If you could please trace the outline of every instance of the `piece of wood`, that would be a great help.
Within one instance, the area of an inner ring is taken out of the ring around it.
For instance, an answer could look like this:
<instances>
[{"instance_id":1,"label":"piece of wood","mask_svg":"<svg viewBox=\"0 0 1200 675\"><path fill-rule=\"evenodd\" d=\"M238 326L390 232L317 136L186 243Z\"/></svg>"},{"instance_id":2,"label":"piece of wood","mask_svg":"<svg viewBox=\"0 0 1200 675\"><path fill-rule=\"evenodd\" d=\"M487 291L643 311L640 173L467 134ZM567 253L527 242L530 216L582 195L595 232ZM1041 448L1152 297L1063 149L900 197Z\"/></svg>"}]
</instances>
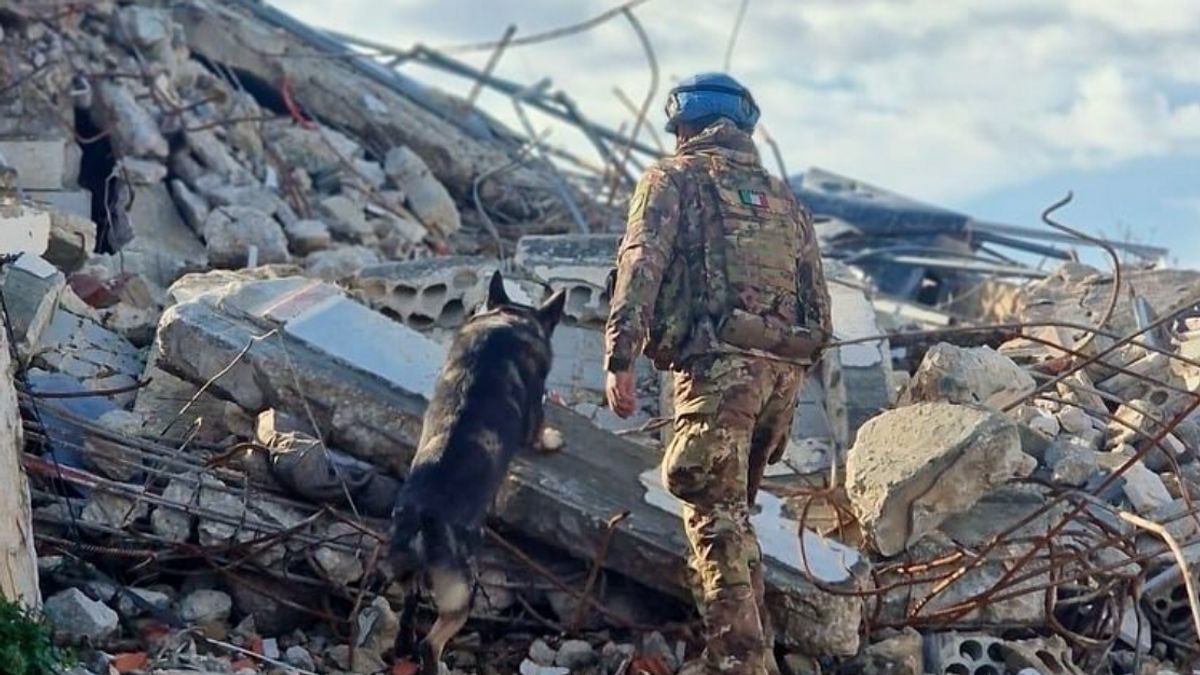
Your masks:
<instances>
[{"instance_id":1,"label":"piece of wood","mask_svg":"<svg viewBox=\"0 0 1200 675\"><path fill-rule=\"evenodd\" d=\"M28 483L21 463L22 445L22 426L14 379L14 367L5 330L0 332L0 593L5 599L39 609L41 603Z\"/></svg>"}]
</instances>

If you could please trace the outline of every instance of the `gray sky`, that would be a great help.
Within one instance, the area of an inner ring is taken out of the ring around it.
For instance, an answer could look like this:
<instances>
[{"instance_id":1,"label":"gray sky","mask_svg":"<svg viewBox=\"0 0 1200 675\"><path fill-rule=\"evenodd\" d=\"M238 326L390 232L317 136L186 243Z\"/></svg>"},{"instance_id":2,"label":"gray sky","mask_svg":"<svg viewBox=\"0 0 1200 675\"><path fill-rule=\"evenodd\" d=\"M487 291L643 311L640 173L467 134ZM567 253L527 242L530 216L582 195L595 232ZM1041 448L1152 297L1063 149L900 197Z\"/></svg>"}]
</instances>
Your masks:
<instances>
[{"instance_id":1,"label":"gray sky","mask_svg":"<svg viewBox=\"0 0 1200 675\"><path fill-rule=\"evenodd\" d=\"M1034 225L1042 208L1073 188L1077 201L1061 214L1064 221L1110 236L1170 246L1177 264L1200 268L1200 1L1183 0L751 0L733 59L732 74L751 87L763 111L762 121L781 144L790 173L815 165L985 218ZM403 47L418 43L441 46L496 39L511 22L522 36L588 18L619 4L614 0L338 0L272 0L306 22ZM499 75L528 84L548 76L592 117L612 127L632 118L611 93L617 85L640 103L650 82L645 56L630 25L620 17L588 33L555 42L511 49L498 65ZM671 81L697 71L719 69L740 0L652 0L634 10L652 39L663 77L650 111L655 128L661 128L663 94ZM465 93L470 83L413 66L405 72L453 92ZM503 120L511 119L511 103L499 96L483 96L480 103ZM587 146L570 130L556 126L551 140L585 152ZM461 57L480 67L488 54L472 53Z\"/></svg>"}]
</instances>

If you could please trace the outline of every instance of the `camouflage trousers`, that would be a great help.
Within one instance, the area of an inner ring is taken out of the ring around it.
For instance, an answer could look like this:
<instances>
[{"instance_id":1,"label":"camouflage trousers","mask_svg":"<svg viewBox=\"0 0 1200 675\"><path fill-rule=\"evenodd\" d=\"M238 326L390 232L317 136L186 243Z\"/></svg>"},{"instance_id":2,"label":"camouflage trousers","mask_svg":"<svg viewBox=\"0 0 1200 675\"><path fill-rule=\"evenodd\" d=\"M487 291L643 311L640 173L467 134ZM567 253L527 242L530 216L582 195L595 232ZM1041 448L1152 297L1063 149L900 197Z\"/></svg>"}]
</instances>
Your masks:
<instances>
[{"instance_id":1,"label":"camouflage trousers","mask_svg":"<svg viewBox=\"0 0 1200 675\"><path fill-rule=\"evenodd\" d=\"M674 428L662 465L664 486L683 503L684 526L691 548L690 563L699 608L705 623L705 658L710 672L725 675L775 675L779 672L773 656L774 631L765 604L761 549L750 521L750 511L767 462L777 460L786 446L803 371L796 366L766 359L724 354L699 357L673 373Z\"/></svg>"}]
</instances>

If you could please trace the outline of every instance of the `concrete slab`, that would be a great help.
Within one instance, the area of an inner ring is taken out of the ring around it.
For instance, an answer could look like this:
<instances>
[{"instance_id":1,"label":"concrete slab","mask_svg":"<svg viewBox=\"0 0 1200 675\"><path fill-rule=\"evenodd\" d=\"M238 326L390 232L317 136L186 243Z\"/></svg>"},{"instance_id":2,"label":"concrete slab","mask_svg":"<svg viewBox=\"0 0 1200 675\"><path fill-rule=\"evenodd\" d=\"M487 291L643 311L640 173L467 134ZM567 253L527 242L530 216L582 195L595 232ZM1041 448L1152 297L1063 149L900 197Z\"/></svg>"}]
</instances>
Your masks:
<instances>
[{"instance_id":1,"label":"concrete slab","mask_svg":"<svg viewBox=\"0 0 1200 675\"><path fill-rule=\"evenodd\" d=\"M77 183L82 152L74 141L64 138L15 140L14 139L0 140L0 156L4 157L7 164L18 171L18 185L25 190L57 190L74 187Z\"/></svg>"}]
</instances>

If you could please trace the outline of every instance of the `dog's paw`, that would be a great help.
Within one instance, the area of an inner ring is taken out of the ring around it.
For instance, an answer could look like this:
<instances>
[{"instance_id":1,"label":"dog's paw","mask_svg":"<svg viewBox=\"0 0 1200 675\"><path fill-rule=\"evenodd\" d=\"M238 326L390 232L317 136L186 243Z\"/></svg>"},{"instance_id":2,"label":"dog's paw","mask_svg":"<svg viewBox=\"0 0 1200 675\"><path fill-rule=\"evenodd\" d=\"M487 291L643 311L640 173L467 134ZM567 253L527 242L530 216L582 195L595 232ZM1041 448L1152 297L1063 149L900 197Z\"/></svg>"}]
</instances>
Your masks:
<instances>
[{"instance_id":1,"label":"dog's paw","mask_svg":"<svg viewBox=\"0 0 1200 675\"><path fill-rule=\"evenodd\" d=\"M554 452L560 450L564 444L563 434L558 430L551 427L544 427L540 435L537 449L543 452Z\"/></svg>"}]
</instances>

